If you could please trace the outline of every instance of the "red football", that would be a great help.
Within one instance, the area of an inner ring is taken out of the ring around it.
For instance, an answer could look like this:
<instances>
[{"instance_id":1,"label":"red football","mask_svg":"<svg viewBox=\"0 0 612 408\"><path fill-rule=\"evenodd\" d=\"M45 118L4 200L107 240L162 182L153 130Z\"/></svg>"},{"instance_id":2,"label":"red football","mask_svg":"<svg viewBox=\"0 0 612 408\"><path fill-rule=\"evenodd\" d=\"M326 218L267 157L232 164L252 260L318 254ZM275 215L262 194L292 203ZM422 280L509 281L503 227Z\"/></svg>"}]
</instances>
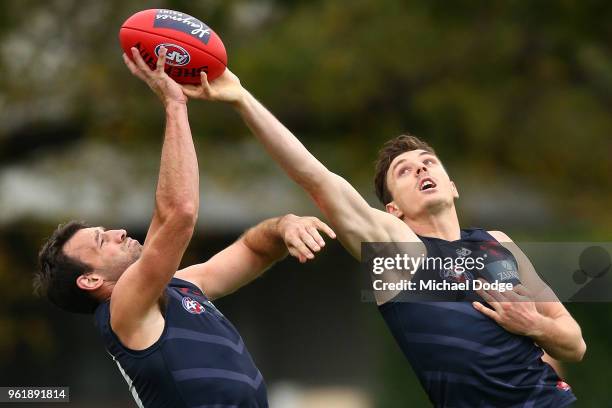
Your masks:
<instances>
[{"instance_id":1,"label":"red football","mask_svg":"<svg viewBox=\"0 0 612 408\"><path fill-rule=\"evenodd\" d=\"M131 47L136 47L145 61L151 68L155 69L160 47L164 46L167 50L166 65L166 71L170 77L182 84L200 84L200 71L206 72L210 82L222 74L227 64L227 56L225 48L220 38L205 24L192 16L176 11L164 9L149 9L137 13L128 18L123 24L119 33L120 43L125 53L132 59Z\"/></svg>"}]
</instances>

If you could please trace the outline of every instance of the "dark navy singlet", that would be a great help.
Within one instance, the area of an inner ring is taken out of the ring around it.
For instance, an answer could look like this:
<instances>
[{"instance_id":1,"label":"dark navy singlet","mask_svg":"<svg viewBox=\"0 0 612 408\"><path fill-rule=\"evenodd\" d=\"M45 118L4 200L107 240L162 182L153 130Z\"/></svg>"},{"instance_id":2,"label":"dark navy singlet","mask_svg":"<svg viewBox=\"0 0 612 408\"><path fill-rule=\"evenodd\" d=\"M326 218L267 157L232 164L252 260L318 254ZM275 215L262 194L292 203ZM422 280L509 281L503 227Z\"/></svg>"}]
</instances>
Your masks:
<instances>
[{"instance_id":1,"label":"dark navy singlet","mask_svg":"<svg viewBox=\"0 0 612 408\"><path fill-rule=\"evenodd\" d=\"M95 311L96 325L103 339L106 348L126 380L138 407L153 408L225 408L248 407L257 408L268 407L266 387L261 374L252 359L236 329L194 284L174 277L166 288L165 327L159 340L147 349L138 352L124 347L110 327L110 302L101 303Z\"/></svg>"},{"instance_id":2,"label":"dark navy singlet","mask_svg":"<svg viewBox=\"0 0 612 408\"><path fill-rule=\"evenodd\" d=\"M485 303L473 290L467 291L437 292L438 300L423 300L406 289L390 301L378 307L389 328L435 407L498 408L521 407L525 408L564 407L576 400L569 386L559 378L553 369L540 359L544 352L528 337L511 334L491 319L475 309L470 302L476 300ZM476 272L457 274L450 270L418 270L411 280L416 282L431 279L455 282L482 277L489 281L519 283L517 263L512 254L484 230L480 229L461 230L461 239L457 241L447 241L435 238L420 237L427 249L427 256L460 257L468 255L472 257L484 256L485 269Z\"/></svg>"}]
</instances>

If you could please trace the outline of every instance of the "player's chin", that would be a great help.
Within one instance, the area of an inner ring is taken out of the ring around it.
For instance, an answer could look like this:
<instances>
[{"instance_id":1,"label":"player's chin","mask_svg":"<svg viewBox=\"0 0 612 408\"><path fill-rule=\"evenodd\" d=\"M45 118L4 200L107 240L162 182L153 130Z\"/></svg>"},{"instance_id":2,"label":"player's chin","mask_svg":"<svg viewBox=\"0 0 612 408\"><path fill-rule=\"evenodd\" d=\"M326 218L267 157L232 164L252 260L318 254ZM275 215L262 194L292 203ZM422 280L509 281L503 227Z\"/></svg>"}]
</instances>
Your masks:
<instances>
[{"instance_id":1,"label":"player's chin","mask_svg":"<svg viewBox=\"0 0 612 408\"><path fill-rule=\"evenodd\" d=\"M452 203L452 199L450 200L446 197L440 194L430 194L423 198L422 202L424 208L430 211L446 207L451 203Z\"/></svg>"},{"instance_id":2,"label":"player's chin","mask_svg":"<svg viewBox=\"0 0 612 408\"><path fill-rule=\"evenodd\" d=\"M138 260L141 256L142 252L142 248L140 246L139 248L135 248L131 253L131 260L130 264L132 264Z\"/></svg>"}]
</instances>

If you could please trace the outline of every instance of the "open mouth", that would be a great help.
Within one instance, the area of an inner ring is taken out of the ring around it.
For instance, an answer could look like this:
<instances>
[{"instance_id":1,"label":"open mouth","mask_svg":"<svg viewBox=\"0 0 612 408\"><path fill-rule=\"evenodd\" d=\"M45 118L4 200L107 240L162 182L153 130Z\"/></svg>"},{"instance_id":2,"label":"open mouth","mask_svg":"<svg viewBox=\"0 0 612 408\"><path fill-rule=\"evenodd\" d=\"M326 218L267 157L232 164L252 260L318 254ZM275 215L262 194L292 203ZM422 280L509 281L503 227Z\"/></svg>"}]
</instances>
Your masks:
<instances>
[{"instance_id":1,"label":"open mouth","mask_svg":"<svg viewBox=\"0 0 612 408\"><path fill-rule=\"evenodd\" d=\"M425 178L421 180L419 184L419 190L422 191L428 190L436 187L437 186L433 180L429 178Z\"/></svg>"}]
</instances>

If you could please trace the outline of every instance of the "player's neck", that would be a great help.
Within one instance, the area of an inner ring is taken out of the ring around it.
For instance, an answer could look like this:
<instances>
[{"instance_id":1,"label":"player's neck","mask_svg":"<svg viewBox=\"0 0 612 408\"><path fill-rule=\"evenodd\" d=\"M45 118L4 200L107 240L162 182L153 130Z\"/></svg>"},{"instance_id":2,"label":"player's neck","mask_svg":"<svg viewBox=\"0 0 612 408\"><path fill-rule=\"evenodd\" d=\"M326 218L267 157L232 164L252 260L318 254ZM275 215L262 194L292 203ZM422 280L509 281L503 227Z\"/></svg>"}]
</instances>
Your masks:
<instances>
[{"instance_id":1,"label":"player's neck","mask_svg":"<svg viewBox=\"0 0 612 408\"><path fill-rule=\"evenodd\" d=\"M457 214L454 206L453 206L443 211L435 214L426 214L421 216L416 219L404 220L406 223L417 235L442 239L449 241L459 240L461 236L460 226Z\"/></svg>"},{"instance_id":2,"label":"player's neck","mask_svg":"<svg viewBox=\"0 0 612 408\"><path fill-rule=\"evenodd\" d=\"M116 282L105 281L104 284L93 293L91 294L100 302L105 302L111 299L112 293Z\"/></svg>"}]
</instances>

